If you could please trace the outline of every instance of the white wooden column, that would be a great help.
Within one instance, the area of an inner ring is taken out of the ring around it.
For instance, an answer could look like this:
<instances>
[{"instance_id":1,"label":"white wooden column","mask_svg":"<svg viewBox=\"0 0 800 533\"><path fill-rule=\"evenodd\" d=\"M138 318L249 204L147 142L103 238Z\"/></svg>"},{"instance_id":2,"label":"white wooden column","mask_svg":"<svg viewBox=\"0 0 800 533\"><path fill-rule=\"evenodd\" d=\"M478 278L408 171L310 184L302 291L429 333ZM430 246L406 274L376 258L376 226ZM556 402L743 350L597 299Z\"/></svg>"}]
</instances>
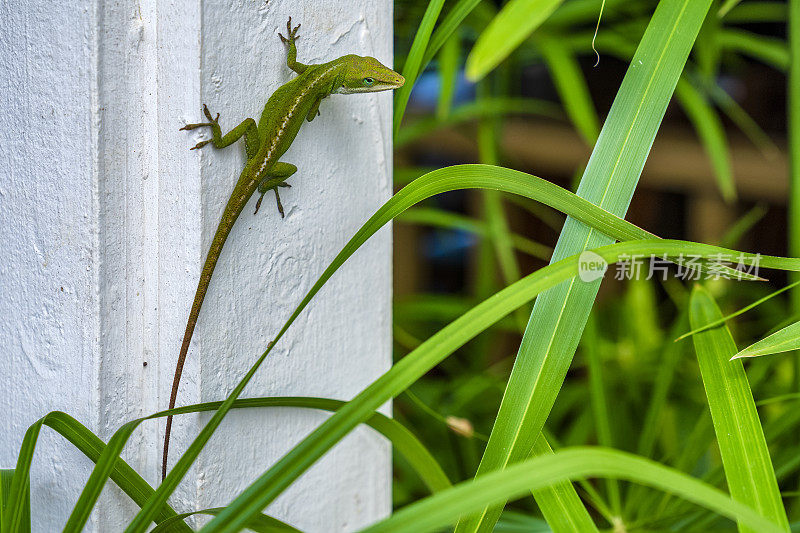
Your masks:
<instances>
[{"instance_id":1,"label":"white wooden column","mask_svg":"<svg viewBox=\"0 0 800 533\"><path fill-rule=\"evenodd\" d=\"M203 1L129 0L83 2L0 4L0 78L5 80L0 102L0 342L4 347L4 372L0 373L0 467L13 467L25 428L50 410L65 410L106 440L124 421L166 407L183 330L202 262L226 200L244 162L241 143L223 150L188 151L203 134L177 131L184 123L202 120L201 105L207 103L226 131L248 116L258 119L269 94L291 77L278 35L290 14L300 24L299 61L318 63L348 53L371 55L391 64L392 4L390 0ZM223 399L259 355L330 260L391 192L390 94L334 96L323 102L320 117L305 126L284 159L300 168L282 194L287 217L281 220L270 195L254 217L254 198L235 225L218 264L189 355L179 404ZM388 368L391 360L391 241L385 230L363 248L331 280L280 343L246 391L247 396L311 395L348 399ZM357 430L298 481L267 512L307 531L350 531L386 515L390 509L391 457L388 443L365 428ZM181 511L225 504L326 417L323 413L283 409L231 413L170 502ZM62 527L92 464L51 430L43 429L31 476L34 531L54 531ZM159 480L163 420L142 425L126 448L124 457L154 486ZM94 531L119 531L136 510L128 498L109 483L93 519ZM209 416L185 416L175 419L172 450L173 463Z\"/></svg>"}]
</instances>

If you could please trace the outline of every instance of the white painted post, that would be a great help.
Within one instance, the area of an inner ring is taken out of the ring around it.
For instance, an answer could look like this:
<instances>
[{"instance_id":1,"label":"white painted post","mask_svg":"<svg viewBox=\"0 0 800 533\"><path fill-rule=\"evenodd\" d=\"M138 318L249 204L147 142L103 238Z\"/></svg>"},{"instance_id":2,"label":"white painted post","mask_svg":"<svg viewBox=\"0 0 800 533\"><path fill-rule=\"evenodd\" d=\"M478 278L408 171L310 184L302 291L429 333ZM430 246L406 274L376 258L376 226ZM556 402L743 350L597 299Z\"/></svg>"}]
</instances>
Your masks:
<instances>
[{"instance_id":1,"label":"white painted post","mask_svg":"<svg viewBox=\"0 0 800 533\"><path fill-rule=\"evenodd\" d=\"M13 468L26 427L51 410L65 410L106 440L125 421L166 407L183 330L202 262L226 200L244 162L241 143L224 150L188 151L202 133L177 131L184 123L202 120L201 103L207 103L227 131L248 116L257 119L270 93L291 77L278 35L290 14L300 24L299 61L314 64L349 52L375 56L391 63L392 5L390 0L205 1L121 0L110 2L83 1L1 7L0 75L4 81L0 119L0 339L6 368L0 375L0 467ZM284 159L300 168L282 194L287 217L281 220L269 196L256 217L248 206L227 241L202 311L184 375L179 404L223 399L264 348L340 247L391 193L390 94L334 96L322 103L321 116L305 126ZM363 248L332 279L279 344L246 391L247 396L308 395L348 399L388 368L390 361L390 234L385 230ZM391 462L389 443L362 427L326 456L266 511L306 531L352 531L389 513ZM320 412L278 408L230 414L170 502L181 511L225 504L326 417ZM92 464L64 440L45 427L40 437L31 477L34 532L61 529ZM123 455L154 486L159 480L163 421L142 424ZM137 507L111 484L99 502L92 530L120 531ZM171 455L173 462L208 419L208 415L177 417Z\"/></svg>"}]
</instances>

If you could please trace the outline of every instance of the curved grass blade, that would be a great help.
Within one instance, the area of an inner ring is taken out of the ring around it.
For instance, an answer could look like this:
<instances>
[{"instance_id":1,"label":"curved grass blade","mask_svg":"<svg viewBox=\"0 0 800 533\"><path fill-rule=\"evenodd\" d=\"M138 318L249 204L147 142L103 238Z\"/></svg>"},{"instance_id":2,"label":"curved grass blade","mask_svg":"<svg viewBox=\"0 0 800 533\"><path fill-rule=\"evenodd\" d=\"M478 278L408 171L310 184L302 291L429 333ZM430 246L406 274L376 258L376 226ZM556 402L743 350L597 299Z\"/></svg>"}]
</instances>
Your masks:
<instances>
[{"instance_id":1,"label":"curved grass blade","mask_svg":"<svg viewBox=\"0 0 800 533\"><path fill-rule=\"evenodd\" d=\"M642 483L672 493L763 532L777 533L785 531L745 504L733 500L720 490L676 470L628 453L603 448L577 447L563 449L551 455L532 458L513 465L503 471L497 471L464 483L401 509L385 520L365 529L361 533L412 533L433 531L452 523L460 516L470 513L488 503L496 503L525 494L531 488L544 487L563 480L573 480L588 476L606 476Z\"/></svg>"},{"instance_id":2,"label":"curved grass blade","mask_svg":"<svg viewBox=\"0 0 800 533\"><path fill-rule=\"evenodd\" d=\"M258 533L301 533L301 531L286 523L267 515L260 514L252 519L245 527ZM184 519L198 514L215 516L221 512L223 508L218 507L183 513L167 520L163 522L151 530L150 533L172 533L178 530L174 527L182 523Z\"/></svg>"},{"instance_id":3,"label":"curved grass blade","mask_svg":"<svg viewBox=\"0 0 800 533\"><path fill-rule=\"evenodd\" d=\"M469 80L477 81L484 77L510 54L544 22L564 0L509 0L478 38L466 61L466 75Z\"/></svg>"},{"instance_id":4,"label":"curved grass blade","mask_svg":"<svg viewBox=\"0 0 800 533\"><path fill-rule=\"evenodd\" d=\"M679 363L684 359L685 345L670 343L664 343L658 356L658 368L653 380L653 384L644 420L641 425L642 429L638 441L637 454L644 456L651 456L655 447L657 438L661 428L661 421L667 406L669 394L675 380ZM652 516L656 513L647 513L646 503L653 497L644 493L641 486L629 488L625 496L624 516ZM669 330L672 336L688 328L688 311L685 305L679 305L679 313Z\"/></svg>"},{"instance_id":5,"label":"curved grass blade","mask_svg":"<svg viewBox=\"0 0 800 533\"><path fill-rule=\"evenodd\" d=\"M511 242L511 234L501 194L492 190L484 190L480 193L482 218L487 222L488 238L479 252L478 269L475 290L477 297L482 298L493 292L491 271L495 269L491 256L492 254L500 269L502 285L507 285L517 281L521 276L519 263ZM497 165L499 149L498 136L499 121L495 118L484 118L478 122L477 138L480 163ZM493 90L489 79L477 84L476 103L481 104L491 96ZM528 310L520 307L514 314L520 330L524 329L525 320ZM588 521L588 515L584 509L583 513ZM578 500L576 493L573 500Z\"/></svg>"},{"instance_id":6,"label":"curved grass blade","mask_svg":"<svg viewBox=\"0 0 800 533\"><path fill-rule=\"evenodd\" d=\"M725 1L718 11L717 16L721 18L724 17L734 8L742 1L740 0L725 0Z\"/></svg>"},{"instance_id":7,"label":"curved grass blade","mask_svg":"<svg viewBox=\"0 0 800 533\"><path fill-rule=\"evenodd\" d=\"M788 5L789 12L788 37L788 42L790 53L790 60L787 76L787 151L789 158L789 181L788 216L788 254L800 254L800 0L789 0ZM791 310L794 314L800 312L800 289L791 292L790 296ZM794 381L795 389L800 389L800 352L795 357L795 364ZM800 280L800 277L794 276L789 280Z\"/></svg>"},{"instance_id":8,"label":"curved grass blade","mask_svg":"<svg viewBox=\"0 0 800 533\"><path fill-rule=\"evenodd\" d=\"M278 497L287 487L375 409L404 390L444 359L480 333L543 291L575 276L580 255L574 255L536 271L479 304L428 339L335 413L254 482L202 530L208 532L236 532L249 520ZM670 240L641 240L614 244L593 250L608 263L637 254L665 254L670 257L675 257L682 253L711 258L720 253L740 253L708 245ZM776 258L744 254L747 262L760 261L761 265L769 268L778 265L796 270L800 269L800 259Z\"/></svg>"},{"instance_id":9,"label":"curved grass blade","mask_svg":"<svg viewBox=\"0 0 800 533\"><path fill-rule=\"evenodd\" d=\"M780 149L759 124L742 108L740 104L723 89L716 81L706 83L704 89L716 104L737 127L761 152L766 158L771 159L778 157L780 153Z\"/></svg>"},{"instance_id":10,"label":"curved grass blade","mask_svg":"<svg viewBox=\"0 0 800 533\"><path fill-rule=\"evenodd\" d=\"M480 0L460 0L447 14L431 37L427 50L425 52L422 63L423 70L433 58L439 50L451 36L470 12L480 3Z\"/></svg>"},{"instance_id":11,"label":"curved grass blade","mask_svg":"<svg viewBox=\"0 0 800 533\"><path fill-rule=\"evenodd\" d=\"M495 533L551 533L551 530L546 521L536 517L513 511L504 512L495 529Z\"/></svg>"},{"instance_id":12,"label":"curved grass blade","mask_svg":"<svg viewBox=\"0 0 800 533\"><path fill-rule=\"evenodd\" d=\"M446 119L449 115L451 111L458 78L461 43L459 36L456 32L446 42L439 55L438 68L440 83L439 97L437 103L435 117L440 120Z\"/></svg>"},{"instance_id":13,"label":"curved grass blade","mask_svg":"<svg viewBox=\"0 0 800 533\"><path fill-rule=\"evenodd\" d=\"M530 490L546 522L553 533L570 532L591 533L599 531L573 486L571 480L563 480L544 487ZM533 456L551 456L553 451L543 433L537 440L533 452Z\"/></svg>"},{"instance_id":14,"label":"curved grass blade","mask_svg":"<svg viewBox=\"0 0 800 533\"><path fill-rule=\"evenodd\" d=\"M754 308L772 298L799 285L800 285L800 280L799 280L763 297L731 314L722 317L700 327L683 334L675 339L675 342L679 341L696 334L719 326L732 319Z\"/></svg>"},{"instance_id":15,"label":"curved grass blade","mask_svg":"<svg viewBox=\"0 0 800 533\"><path fill-rule=\"evenodd\" d=\"M750 24L764 22L785 22L787 19L788 11L787 6L785 1L771 1L767 0L758 2L748 2L738 5L729 11L725 16L725 22L732 24Z\"/></svg>"},{"instance_id":16,"label":"curved grass blade","mask_svg":"<svg viewBox=\"0 0 800 533\"><path fill-rule=\"evenodd\" d=\"M800 349L800 322L795 322L736 353L730 360L743 358L756 357L766 355L786 352Z\"/></svg>"},{"instance_id":17,"label":"curved grass blade","mask_svg":"<svg viewBox=\"0 0 800 533\"><path fill-rule=\"evenodd\" d=\"M4 518L9 509L9 497L13 483L14 473L14 469L0 469L0 531L6 533L5 522ZM20 516L16 521L17 529L13 531L20 533L29 533L31 528L30 501L30 487L29 480L25 480L22 497L22 508Z\"/></svg>"},{"instance_id":18,"label":"curved grass blade","mask_svg":"<svg viewBox=\"0 0 800 533\"><path fill-rule=\"evenodd\" d=\"M675 93L698 134L712 165L719 189L726 202L733 202L737 197L730 157L730 152L724 128L718 115L696 88L682 78L676 86Z\"/></svg>"},{"instance_id":19,"label":"curved grass blade","mask_svg":"<svg viewBox=\"0 0 800 533\"><path fill-rule=\"evenodd\" d=\"M449 487L451 483L437 462L415 436L400 423L378 412L365 422L391 441L395 450L404 457L419 475L430 490L434 492ZM106 446L101 439L72 417L62 412L51 412L29 428L19 455L17 467L27 480L39 431L42 425L46 425L60 434L94 462L98 461ZM155 491L132 467L119 457L109 477L136 503L141 507ZM293 397L257 398L238 400L233 408L272 407L288 406L334 411L343 405L343 401L320 398ZM27 512L28 488L26 482L15 487L11 483L3 493L8 499L8 509L14 509L13 513L1 515L10 531L15 531L29 521ZM174 409L171 414L182 414L216 410L222 402L210 402ZM164 509L156 519L157 523L173 519L177 513L166 504ZM170 529L176 531L192 531L182 521ZM159 416L166 416L166 412Z\"/></svg>"},{"instance_id":20,"label":"curved grass blade","mask_svg":"<svg viewBox=\"0 0 800 533\"><path fill-rule=\"evenodd\" d=\"M581 343L584 356L586 360L588 375L590 406L594 421L594 426L597 442L601 446L609 448L614 447L614 439L611 427L611 420L609 414L609 409L603 376L603 362L600 352L600 345L598 334L597 317L590 314ZM619 483L614 479L607 479L605 485L609 506L615 516L621 516L621 495Z\"/></svg>"},{"instance_id":21,"label":"curved grass blade","mask_svg":"<svg viewBox=\"0 0 800 533\"><path fill-rule=\"evenodd\" d=\"M43 420L73 443L97 464L68 520L65 530L78 530L85 524L108 475L108 469L116 457L117 463L110 477L142 508L155 492L134 470L118 457L133 430L144 421L160 417L217 410L224 402L207 402L160 412L127 423L115 433L107 446L90 431L63 413L50 413ZM429 489L433 492L449 487L451 483L439 464L417 438L400 423L380 413L374 413L364 422L392 442L394 449L406 459ZM335 411L346 402L331 399L308 397L267 397L240 399L233 403L233 408L296 407ZM175 511L166 506L163 512L154 520L159 523L176 515ZM30 468L32 452L27 455L26 467ZM182 531L191 531L184 523ZM89 449L82 441L92 443Z\"/></svg>"},{"instance_id":22,"label":"curved grass blade","mask_svg":"<svg viewBox=\"0 0 800 533\"><path fill-rule=\"evenodd\" d=\"M652 144L694 41L710 6L710 0L662 0L658 5L633 57L597 142L578 189L579 195L618 215L626 212ZM482 475L528 457L560 390L598 290L600 283L581 283L573 280L548 291L536 300L491 434L477 473ZM551 262L608 243L608 238L569 218L560 235ZM499 505L462 520L457 527L457 533L491 531L502 511Z\"/></svg>"},{"instance_id":23,"label":"curved grass blade","mask_svg":"<svg viewBox=\"0 0 800 533\"><path fill-rule=\"evenodd\" d=\"M423 68L423 58L434 26L438 18L445 0L430 0L419 26L403 68L402 74L406 80L405 84L396 91L395 98L393 131L396 136L400 126L407 103L414 85Z\"/></svg>"},{"instance_id":24,"label":"curved grass blade","mask_svg":"<svg viewBox=\"0 0 800 533\"><path fill-rule=\"evenodd\" d=\"M538 40L538 47L547 65L557 91L567 113L573 124L588 146L594 145L599 134L599 120L586 81L581 72L577 59L570 49L560 42L557 37L546 37L540 36Z\"/></svg>"},{"instance_id":25,"label":"curved grass blade","mask_svg":"<svg viewBox=\"0 0 800 533\"><path fill-rule=\"evenodd\" d=\"M479 102L472 102L463 104L452 110L445 120L435 117L419 119L405 126L395 135L394 142L395 148L400 148L436 130L476 119L492 117L509 114L524 114L537 115L554 118L563 118L563 113L557 104L532 98L496 97L485 97Z\"/></svg>"},{"instance_id":26,"label":"curved grass blade","mask_svg":"<svg viewBox=\"0 0 800 533\"><path fill-rule=\"evenodd\" d=\"M600 14L600 9L601 3L596 0L572 0L563 4L546 22L547 29L556 28L560 29L566 28L571 32L578 28L588 25L594 28ZM620 6L624 6L629 0L606 0L603 9L603 20L607 17L612 20L619 15ZM630 12L624 16L631 17Z\"/></svg>"},{"instance_id":27,"label":"curved grass blade","mask_svg":"<svg viewBox=\"0 0 800 533\"><path fill-rule=\"evenodd\" d=\"M409 78L410 72L402 72L407 80L405 85L396 91L394 113L393 131L397 136L413 86L417 76L423 71L444 44L450 38L467 15L479 4L481 0L460 0L457 4L451 9L431 36L429 42L413 79ZM414 47L417 43L416 38L411 47L416 59L417 51Z\"/></svg>"},{"instance_id":28,"label":"curved grass blade","mask_svg":"<svg viewBox=\"0 0 800 533\"><path fill-rule=\"evenodd\" d=\"M728 360L737 348L727 326L722 326L694 335L693 340L723 464L728 487L733 499L750 505L763 516L787 531L788 523L763 431L742 362ZM722 314L713 298L701 284L695 284L690 301L690 322L694 329L721 318ZM760 529L739 522L739 531L757 533Z\"/></svg>"},{"instance_id":29,"label":"curved grass blade","mask_svg":"<svg viewBox=\"0 0 800 533\"><path fill-rule=\"evenodd\" d=\"M761 221L768 211L768 207L762 203L758 203L735 221L725 232L718 244L727 247L737 247L740 241L757 223Z\"/></svg>"},{"instance_id":30,"label":"curved grass blade","mask_svg":"<svg viewBox=\"0 0 800 533\"><path fill-rule=\"evenodd\" d=\"M379 412L374 412L364 423L388 439L396 452L406 460L428 489L434 493L449 488L452 484L439 463L417 437L408 428L398 421ZM289 407L315 409L334 412L342 407L346 402L333 399L313 397L262 397L236 400L233 408L256 408ZM223 402L219 401L193 405L181 408L186 413L193 412L216 411Z\"/></svg>"},{"instance_id":31,"label":"curved grass blade","mask_svg":"<svg viewBox=\"0 0 800 533\"><path fill-rule=\"evenodd\" d=\"M18 531L24 516L23 502L26 498L28 479L34 453L41 427L45 425L59 433L92 461L97 462L103 454L106 444L87 428L66 413L56 411L48 414L30 426L23 439L17 461L16 472L20 473L19 477L15 476L9 492L8 511L3 521L3 531ZM122 458L117 457L109 463L108 476L138 505L143 505L154 492L153 488L131 467ZM153 520L158 523L175 516L176 512L165 502ZM185 524L178 531L191 531Z\"/></svg>"},{"instance_id":32,"label":"curved grass blade","mask_svg":"<svg viewBox=\"0 0 800 533\"><path fill-rule=\"evenodd\" d=\"M789 51L784 41L759 35L739 29L724 28L718 34L718 42L721 48L728 49L747 55L780 71L785 71L789 68L790 56Z\"/></svg>"},{"instance_id":33,"label":"curved grass blade","mask_svg":"<svg viewBox=\"0 0 800 533\"><path fill-rule=\"evenodd\" d=\"M441 228L471 232L482 237L488 236L489 230L486 223L481 220L456 213L436 208L426 208L418 207L406 211L397 217L397 221L437 227ZM553 249L516 233L509 234L511 244L519 251L540 259L548 260Z\"/></svg>"},{"instance_id":34,"label":"curved grass blade","mask_svg":"<svg viewBox=\"0 0 800 533\"><path fill-rule=\"evenodd\" d=\"M213 433L270 352L314 296L346 260L373 234L396 216L417 203L435 194L452 190L471 188L489 188L526 196L563 211L575 219L604 232L614 239L623 240L654 237L646 231L545 180L514 170L484 165L461 165L433 171L421 177L400 191L385 204L363 225L322 274L297 307L265 351L251 367L179 460L131 525L129 531L144 531L161 505L174 490ZM107 476L107 471L103 472L96 466L91 478L91 493L78 501L82 505L93 504ZM133 429L124 426L118 430L122 442L114 443L120 451ZM762 265L768 267L762 255Z\"/></svg>"}]
</instances>

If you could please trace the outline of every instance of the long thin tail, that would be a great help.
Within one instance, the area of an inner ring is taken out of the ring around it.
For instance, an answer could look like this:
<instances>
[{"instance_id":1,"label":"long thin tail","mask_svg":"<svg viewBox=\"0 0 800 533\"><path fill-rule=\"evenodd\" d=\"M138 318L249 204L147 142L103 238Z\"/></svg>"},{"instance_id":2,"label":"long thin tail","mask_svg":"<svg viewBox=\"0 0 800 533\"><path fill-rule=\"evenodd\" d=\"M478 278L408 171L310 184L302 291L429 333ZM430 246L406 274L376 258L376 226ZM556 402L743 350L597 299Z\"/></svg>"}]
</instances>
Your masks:
<instances>
[{"instance_id":1,"label":"long thin tail","mask_svg":"<svg viewBox=\"0 0 800 533\"><path fill-rule=\"evenodd\" d=\"M192 337L206 293L210 283L216 264L226 240L236 220L255 189L250 183L243 187L241 178L224 210L223 215L212 242L203 267L188 320L174 376L168 409L174 409L182 373ZM170 437L172 422L172 416L167 416L162 461L162 481L166 476ZM243 177L247 174L243 172Z\"/></svg>"}]
</instances>

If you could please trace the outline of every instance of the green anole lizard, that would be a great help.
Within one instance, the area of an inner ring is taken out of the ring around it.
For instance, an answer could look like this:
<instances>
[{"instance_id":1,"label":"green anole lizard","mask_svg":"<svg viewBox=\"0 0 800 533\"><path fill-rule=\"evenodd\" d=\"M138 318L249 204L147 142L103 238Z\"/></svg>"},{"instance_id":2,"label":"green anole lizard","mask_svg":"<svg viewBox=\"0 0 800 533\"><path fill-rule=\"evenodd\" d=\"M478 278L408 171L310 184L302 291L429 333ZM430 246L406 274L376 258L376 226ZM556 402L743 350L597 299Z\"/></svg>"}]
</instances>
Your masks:
<instances>
[{"instance_id":1,"label":"green anole lizard","mask_svg":"<svg viewBox=\"0 0 800 533\"><path fill-rule=\"evenodd\" d=\"M278 161L293 142L304 120L312 121L318 115L321 101L333 93L348 94L391 90L404 85L404 78L372 57L347 55L323 64L303 64L296 61L297 51L295 43L300 25L292 28L291 17L287 23L288 38L279 33L282 42L288 44L287 66L299 75L277 89L267 101L258 124L250 117L222 137L218 121L219 113L215 119L204 105L204 113L209 122L185 125L181 130L190 130L201 127L211 127L212 139L199 142L193 149L198 149L210 143L216 148L225 148L244 136L247 162L228 201L214 236L203 267L188 320L175 372L169 405L170 410L175 406L180 379L195 325L216 264L224 244L235 222L248 201L257 189L261 194L254 209L257 213L265 192L274 190L279 212L283 218L284 213L277 187L290 187L285 181L297 171L296 165ZM166 477L169 442L172 420L171 415L167 420L163 453L162 478Z\"/></svg>"}]
</instances>

